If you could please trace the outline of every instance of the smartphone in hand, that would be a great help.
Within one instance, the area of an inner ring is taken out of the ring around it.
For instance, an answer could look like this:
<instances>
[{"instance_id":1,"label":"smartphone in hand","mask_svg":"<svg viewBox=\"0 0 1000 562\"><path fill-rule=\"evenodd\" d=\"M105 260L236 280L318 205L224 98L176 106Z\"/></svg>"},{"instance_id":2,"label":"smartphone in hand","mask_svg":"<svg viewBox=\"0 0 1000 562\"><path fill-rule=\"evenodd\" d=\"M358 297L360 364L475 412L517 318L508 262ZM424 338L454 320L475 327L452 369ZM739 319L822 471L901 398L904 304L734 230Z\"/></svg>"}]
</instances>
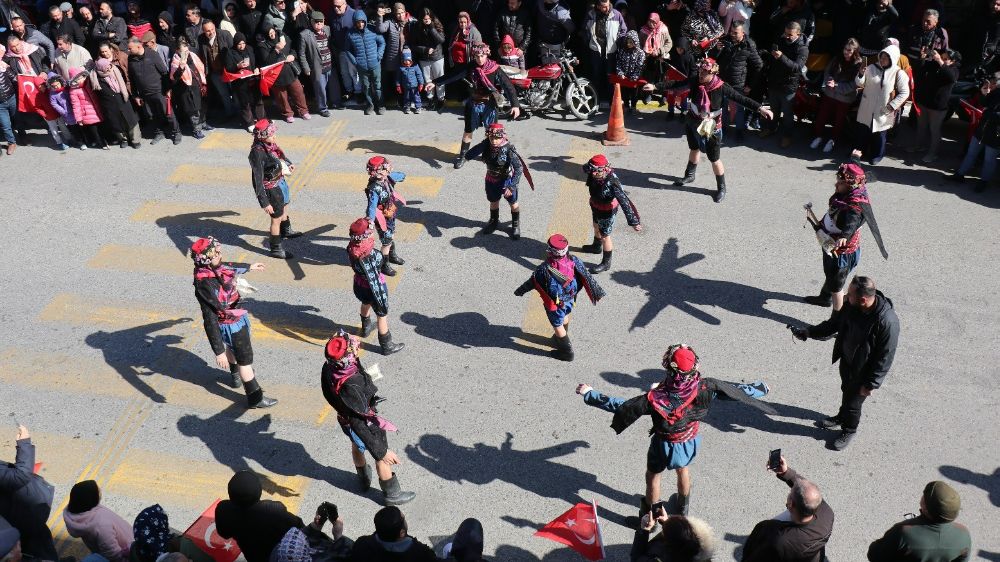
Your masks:
<instances>
[{"instance_id":1,"label":"smartphone in hand","mask_svg":"<svg viewBox=\"0 0 1000 562\"><path fill-rule=\"evenodd\" d=\"M781 467L781 449L777 449L770 451L768 462L768 468L774 472L778 472Z\"/></svg>"}]
</instances>

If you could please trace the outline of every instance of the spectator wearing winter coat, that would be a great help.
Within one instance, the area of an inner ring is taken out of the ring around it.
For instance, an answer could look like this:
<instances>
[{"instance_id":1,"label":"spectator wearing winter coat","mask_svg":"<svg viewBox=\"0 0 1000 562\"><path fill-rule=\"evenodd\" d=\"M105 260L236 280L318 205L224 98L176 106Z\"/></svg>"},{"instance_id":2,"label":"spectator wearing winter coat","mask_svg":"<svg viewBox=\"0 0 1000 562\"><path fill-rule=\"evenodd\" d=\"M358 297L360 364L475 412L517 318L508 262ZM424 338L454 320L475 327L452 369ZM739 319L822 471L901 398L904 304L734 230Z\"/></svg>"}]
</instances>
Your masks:
<instances>
[{"instance_id":1,"label":"spectator wearing winter coat","mask_svg":"<svg viewBox=\"0 0 1000 562\"><path fill-rule=\"evenodd\" d=\"M756 45L746 32L744 22L736 21L730 26L728 34L719 42L715 56L720 68L720 78L739 92L748 95L752 89L751 85L757 82L763 64ZM740 105L730 101L730 109L723 111L722 116L723 125L727 127L732 119L735 123L736 134L735 138L737 142L742 141L747 122L746 110ZM731 119L731 108L735 106L735 117Z\"/></svg>"},{"instance_id":2,"label":"spectator wearing winter coat","mask_svg":"<svg viewBox=\"0 0 1000 562\"><path fill-rule=\"evenodd\" d=\"M44 75L49 69L47 58L43 49L29 43L24 42L15 35L11 34L7 39L7 50L5 54L0 54L8 65L12 65L17 73L32 76Z\"/></svg>"},{"instance_id":3,"label":"spectator wearing winter coat","mask_svg":"<svg viewBox=\"0 0 1000 562\"><path fill-rule=\"evenodd\" d=\"M55 60L57 53L53 42L45 35L32 27L25 25L25 20L18 16L12 16L11 21L11 35L15 35L23 41L37 46L43 49L48 59L50 64Z\"/></svg>"},{"instance_id":4,"label":"spectator wearing winter coat","mask_svg":"<svg viewBox=\"0 0 1000 562\"><path fill-rule=\"evenodd\" d=\"M353 19L355 10L347 5L347 0L333 0L333 5L331 15L328 21L332 36L332 42L336 55L341 79L345 94L352 95L360 99L361 88L356 67L350 60L346 50L348 33L354 26Z\"/></svg>"},{"instance_id":5,"label":"spectator wearing winter coat","mask_svg":"<svg viewBox=\"0 0 1000 562\"><path fill-rule=\"evenodd\" d=\"M228 119L237 112L230 85L222 80L222 73L225 61L225 54L233 45L233 37L227 31L217 28L213 21L205 19L202 25L202 32L198 38L198 58L204 63L206 76L208 80L209 93L217 99L223 110L223 116ZM202 98L200 116L202 129L206 131L213 130L206 120L209 110L209 96L205 94Z\"/></svg>"},{"instance_id":6,"label":"spectator wearing winter coat","mask_svg":"<svg viewBox=\"0 0 1000 562\"><path fill-rule=\"evenodd\" d=\"M562 50L562 46L569 40L575 30L575 25L571 17L570 9L559 0L542 0L537 6L535 25L533 40L537 46L539 60L547 59L553 56L558 57Z\"/></svg>"},{"instance_id":7,"label":"spectator wearing winter coat","mask_svg":"<svg viewBox=\"0 0 1000 562\"><path fill-rule=\"evenodd\" d=\"M895 123L895 116L910 95L908 76L901 70L898 64L900 54L898 46L890 45L879 53L878 61L869 65L855 80L856 86L863 89L860 103L857 114L857 130L852 157L858 160L864 154L868 154L871 164L876 165L884 158L887 134Z\"/></svg>"},{"instance_id":8,"label":"spectator wearing winter coat","mask_svg":"<svg viewBox=\"0 0 1000 562\"><path fill-rule=\"evenodd\" d=\"M424 79L423 74L419 67L413 64L412 54L409 48L404 48L400 67L396 70L395 83L397 93L401 95L401 106L403 113L409 113L411 105L414 109L414 113L421 113L421 98L420 94L424 89Z\"/></svg>"},{"instance_id":9,"label":"spectator wearing winter coat","mask_svg":"<svg viewBox=\"0 0 1000 562\"><path fill-rule=\"evenodd\" d=\"M788 24L793 21L799 24L804 43L808 46L811 41L815 33L815 17L812 11L804 0L784 0L783 5L779 7L771 14L770 23L771 28L776 36L781 34Z\"/></svg>"},{"instance_id":10,"label":"spectator wearing winter coat","mask_svg":"<svg viewBox=\"0 0 1000 562\"><path fill-rule=\"evenodd\" d=\"M100 504L100 491L96 482L92 480L76 483L71 490L69 502L63 513L63 517L68 534L73 537L82 539L85 545L95 554L99 554L111 562L128 562L131 545L134 540L132 528L127 522L106 507Z\"/></svg>"},{"instance_id":11,"label":"spectator wearing winter coat","mask_svg":"<svg viewBox=\"0 0 1000 562\"><path fill-rule=\"evenodd\" d=\"M54 492L54 487L34 472L35 462L35 446L26 427L18 425L15 443L16 452L14 463L0 463L0 517L5 519L20 532L21 548L24 554L40 560L59 560L50 531L46 523L50 513ZM4 96L0 90L0 99Z\"/></svg>"},{"instance_id":12,"label":"spectator wearing winter coat","mask_svg":"<svg viewBox=\"0 0 1000 562\"><path fill-rule=\"evenodd\" d=\"M272 0L263 16L262 29L277 28L281 33L287 37L291 37L294 30L294 24L291 18L288 17L287 8L287 0Z\"/></svg>"},{"instance_id":13,"label":"spectator wearing winter coat","mask_svg":"<svg viewBox=\"0 0 1000 562\"><path fill-rule=\"evenodd\" d=\"M639 42L646 55L645 66L642 77L648 82L658 83L663 80L673 44L668 27L662 22L658 13L654 11L649 14L647 21L638 31ZM651 100L651 96L647 94L646 101L647 105Z\"/></svg>"},{"instance_id":14,"label":"spectator wearing winter coat","mask_svg":"<svg viewBox=\"0 0 1000 562\"><path fill-rule=\"evenodd\" d=\"M392 5L391 18L387 8L382 8L377 11L376 19L372 22L372 28L377 30L382 36L385 42L384 55L382 59L382 76L385 84L395 82L395 74L401 65L401 55L411 29L415 21L408 13L403 3L397 2Z\"/></svg>"},{"instance_id":15,"label":"spectator wearing winter coat","mask_svg":"<svg viewBox=\"0 0 1000 562\"><path fill-rule=\"evenodd\" d=\"M255 42L259 35L264 15L257 6L257 0L243 0L243 4L241 12L237 20L236 25L237 29L244 34L249 42Z\"/></svg>"},{"instance_id":16,"label":"spectator wearing winter coat","mask_svg":"<svg viewBox=\"0 0 1000 562\"><path fill-rule=\"evenodd\" d=\"M517 69L522 73L526 71L526 63L524 54L522 50L517 48L512 38L508 34L501 42L498 54L497 62L502 65L509 66Z\"/></svg>"},{"instance_id":17,"label":"spectator wearing winter coat","mask_svg":"<svg viewBox=\"0 0 1000 562\"><path fill-rule=\"evenodd\" d=\"M82 72L85 76L94 69L94 63L89 52L78 44L74 44L71 38L66 35L61 35L56 39L57 56L53 63L53 69L58 72L67 83L71 78L69 73L71 69L77 69ZM90 77L91 87L98 88L95 78Z\"/></svg>"},{"instance_id":18,"label":"spectator wearing winter coat","mask_svg":"<svg viewBox=\"0 0 1000 562\"><path fill-rule=\"evenodd\" d=\"M915 81L920 87L915 89L915 101L918 111L918 135L915 145L908 151L917 152L927 147L927 152L922 161L927 164L937 160L937 152L942 136L941 128L948 110L948 103L959 74L958 64L961 59L959 52L946 49L933 50L927 60L917 68Z\"/></svg>"},{"instance_id":19,"label":"spectator wearing winter coat","mask_svg":"<svg viewBox=\"0 0 1000 562\"><path fill-rule=\"evenodd\" d=\"M89 82L79 69L74 68L69 71L70 79L68 85L70 102L75 122L81 127L83 140L87 145L93 148L102 148L108 151L108 147L101 136L98 126L102 121L99 105L90 87Z\"/></svg>"},{"instance_id":20,"label":"spectator wearing winter coat","mask_svg":"<svg viewBox=\"0 0 1000 562\"><path fill-rule=\"evenodd\" d=\"M499 49L505 36L510 36L516 48L520 49L523 53L527 53L532 46L533 28L532 13L522 0L506 0L505 4L501 7L492 30L491 42L494 47Z\"/></svg>"},{"instance_id":21,"label":"spectator wearing winter coat","mask_svg":"<svg viewBox=\"0 0 1000 562\"><path fill-rule=\"evenodd\" d=\"M171 59L169 74L169 82L171 86L171 103L176 115L186 117L190 122L193 134L196 139L204 138L200 113L203 105L202 101L207 93L207 84L206 69L203 63L191 49L186 37L181 36L178 40L178 48Z\"/></svg>"},{"instance_id":22,"label":"spectator wearing winter coat","mask_svg":"<svg viewBox=\"0 0 1000 562\"><path fill-rule=\"evenodd\" d=\"M924 13L922 22L911 29L905 43L905 53L914 67L915 71L919 69L921 64L931 57L933 50L949 49L949 39L947 31L939 25L939 11L932 9L928 9Z\"/></svg>"},{"instance_id":23,"label":"spectator wearing winter coat","mask_svg":"<svg viewBox=\"0 0 1000 562\"><path fill-rule=\"evenodd\" d=\"M113 15L112 8L110 2L101 2L98 7L99 16L94 23L91 33L91 38L95 44L105 41L112 42L124 49L127 44L128 32L124 19Z\"/></svg>"},{"instance_id":24,"label":"spectator wearing winter coat","mask_svg":"<svg viewBox=\"0 0 1000 562\"><path fill-rule=\"evenodd\" d=\"M173 113L168 111L168 102L164 95L163 86L168 74L168 67L159 53L145 48L139 38L132 37L129 41L128 71L132 88L133 101L139 106L145 106L151 114L156 131L155 135L150 144L156 144L169 135L174 144L179 144L181 140L179 125Z\"/></svg>"},{"instance_id":25,"label":"spectator wearing winter coat","mask_svg":"<svg viewBox=\"0 0 1000 562\"><path fill-rule=\"evenodd\" d=\"M482 42L482 36L478 29L467 12L459 12L457 19L457 25L456 32L449 44L449 58L451 66L458 66L466 63L472 61L471 51L472 45Z\"/></svg>"},{"instance_id":26,"label":"spectator wearing winter coat","mask_svg":"<svg viewBox=\"0 0 1000 562\"><path fill-rule=\"evenodd\" d=\"M177 36L176 29L172 16L169 11L163 11L157 16L155 27L153 31L156 44L160 45L167 50L165 60L168 61L173 52L176 48L176 40ZM138 37L142 38L145 36L145 32Z\"/></svg>"},{"instance_id":27,"label":"spectator wearing winter coat","mask_svg":"<svg viewBox=\"0 0 1000 562\"><path fill-rule=\"evenodd\" d=\"M733 24L737 22L744 22L744 31L749 37L750 31L750 20L753 14L754 8L754 2L750 0L721 0L719 4L718 11L719 18L725 33L729 33Z\"/></svg>"},{"instance_id":28,"label":"spectator wearing winter coat","mask_svg":"<svg viewBox=\"0 0 1000 562\"><path fill-rule=\"evenodd\" d=\"M344 535L344 519L339 513L335 504L325 502L318 507L312 522L302 529L312 550L312 559L318 562L342 562L349 559L354 544L353 540ZM324 532L323 528L328 520L331 524L331 530L332 538Z\"/></svg>"},{"instance_id":29,"label":"spectator wearing winter coat","mask_svg":"<svg viewBox=\"0 0 1000 562\"><path fill-rule=\"evenodd\" d=\"M768 97L774 117L772 128L761 132L764 137L776 132L780 119L782 130L781 149L791 146L794 123L793 102L808 56L808 48L801 34L801 25L796 21L791 21L785 27L783 36L772 47L767 74Z\"/></svg>"},{"instance_id":30,"label":"spectator wearing winter coat","mask_svg":"<svg viewBox=\"0 0 1000 562\"><path fill-rule=\"evenodd\" d=\"M588 12L584 27L581 32L588 47L592 81L597 86L598 94L601 99L608 99L609 90L607 77L615 67L614 57L620 40L624 37L628 30L620 12L612 7L610 0L595 0L592 9Z\"/></svg>"},{"instance_id":31,"label":"spectator wearing winter coat","mask_svg":"<svg viewBox=\"0 0 1000 562\"><path fill-rule=\"evenodd\" d=\"M318 112L323 117L329 117L329 108L342 109L340 78L337 69L337 61L330 27L324 24L325 18L322 12L315 11L311 16L311 27L302 31L300 35L299 61L305 75L311 79Z\"/></svg>"},{"instance_id":32,"label":"spectator wearing winter coat","mask_svg":"<svg viewBox=\"0 0 1000 562\"><path fill-rule=\"evenodd\" d=\"M444 47L445 35L443 25L430 8L422 8L420 19L411 29L411 34L408 40L418 65L423 72L425 82L430 82L444 75L445 64L444 57ZM434 100L436 95L437 107L443 106L445 98L445 88L438 88L428 94L428 100Z\"/></svg>"},{"instance_id":33,"label":"spectator wearing winter coat","mask_svg":"<svg viewBox=\"0 0 1000 562\"><path fill-rule=\"evenodd\" d=\"M47 93L50 103L53 108L70 128L76 129L76 123L70 102L68 90L66 86L67 82L59 75L53 72L49 72L47 82ZM88 146L82 141L80 145L81 150L85 150Z\"/></svg>"},{"instance_id":34,"label":"spectator wearing winter coat","mask_svg":"<svg viewBox=\"0 0 1000 562\"><path fill-rule=\"evenodd\" d=\"M474 518L467 518L461 523L456 532L442 547L442 554L445 560L454 560L458 562L483 562L484 534L482 523Z\"/></svg>"},{"instance_id":35,"label":"spectator wearing winter coat","mask_svg":"<svg viewBox=\"0 0 1000 562\"><path fill-rule=\"evenodd\" d=\"M379 510L374 517L375 533L371 535L361 537L355 542L351 557L351 562L385 562L396 561L419 562L434 562L438 560L433 550L428 546L408 535L408 530L405 518L397 506L388 506Z\"/></svg>"},{"instance_id":36,"label":"spectator wearing winter coat","mask_svg":"<svg viewBox=\"0 0 1000 562\"><path fill-rule=\"evenodd\" d=\"M634 30L629 30L622 41L622 46L618 51L616 59L615 72L618 78L630 81L637 81L640 77L644 67L645 59L645 52L639 43L638 33ZM622 94L626 112L631 113L635 111L639 91L639 87L622 87Z\"/></svg>"},{"instance_id":37,"label":"spectator wearing winter coat","mask_svg":"<svg viewBox=\"0 0 1000 562\"><path fill-rule=\"evenodd\" d=\"M980 178L975 190L978 194L985 191L993 177L997 166L997 159L1000 154L1000 90L996 76L989 78L981 87L980 91L985 97L983 101L984 108L982 117L967 148L965 158L954 174L947 177L953 181L961 183L973 169L981 155L985 152Z\"/></svg>"},{"instance_id":38,"label":"spectator wearing winter coat","mask_svg":"<svg viewBox=\"0 0 1000 562\"><path fill-rule=\"evenodd\" d=\"M859 73L864 67L863 60L860 54L860 45L856 39L850 38L844 45L842 56L834 57L827 66L824 72L822 92L819 111L813 125L815 137L809 147L816 149L823 143L826 125L832 125L832 132L823 147L823 153L830 153L835 145L842 140L844 127L849 109L857 99L858 91L855 81Z\"/></svg>"},{"instance_id":39,"label":"spectator wearing winter coat","mask_svg":"<svg viewBox=\"0 0 1000 562\"><path fill-rule=\"evenodd\" d=\"M368 18L362 10L356 10L353 17L354 27L348 32L345 51L350 61L357 70L362 92L365 98L366 106L364 111L367 116L375 111L380 115L384 114L381 87L381 62L383 58L386 44L382 36L368 28Z\"/></svg>"},{"instance_id":40,"label":"spectator wearing winter coat","mask_svg":"<svg viewBox=\"0 0 1000 562\"><path fill-rule=\"evenodd\" d=\"M251 471L245 470L236 473L228 483L228 499L219 503L216 509L216 529L221 537L235 539L248 562L268 562L271 553L290 528L301 528L305 526L300 518L288 512L285 506L279 502L261 499L262 489L258 476Z\"/></svg>"},{"instance_id":41,"label":"spectator wearing winter coat","mask_svg":"<svg viewBox=\"0 0 1000 562\"><path fill-rule=\"evenodd\" d=\"M141 135L138 118L131 105L129 91L123 74L119 68L106 58L97 59L95 71L101 88L96 93L108 130L118 139L121 149L128 145L137 150L140 146Z\"/></svg>"},{"instance_id":42,"label":"spectator wearing winter coat","mask_svg":"<svg viewBox=\"0 0 1000 562\"><path fill-rule=\"evenodd\" d=\"M93 36L93 30L94 26L97 22L94 11L89 5L79 5L77 21L80 26L85 38L84 46L90 51L93 51L97 43Z\"/></svg>"},{"instance_id":43,"label":"spectator wearing winter coat","mask_svg":"<svg viewBox=\"0 0 1000 562\"><path fill-rule=\"evenodd\" d=\"M156 26L143 16L139 0L130 0L127 4L126 22L129 38L134 37L141 37L147 32L156 32ZM173 37L173 19L171 15L169 20L171 25L171 37Z\"/></svg>"},{"instance_id":44,"label":"spectator wearing winter coat","mask_svg":"<svg viewBox=\"0 0 1000 562\"><path fill-rule=\"evenodd\" d=\"M64 35L68 35L76 45L84 45L86 38L79 24L71 18L66 18L58 5L52 5L49 10L49 14L50 20L41 26L40 31L55 43L58 37Z\"/></svg>"},{"instance_id":45,"label":"spectator wearing winter coat","mask_svg":"<svg viewBox=\"0 0 1000 562\"><path fill-rule=\"evenodd\" d=\"M960 495L944 481L932 481L925 486L919 502L919 515L896 524L887 531L883 537L871 543L866 557L871 562L913 562L964 561L969 560L972 549L970 532L965 525L955 522L961 507Z\"/></svg>"},{"instance_id":46,"label":"spectator wearing winter coat","mask_svg":"<svg viewBox=\"0 0 1000 562\"><path fill-rule=\"evenodd\" d=\"M266 112L264 107L257 76L231 81L232 90L241 121L241 126L251 132L255 123L259 120L266 118ZM240 31L234 37L233 48L226 51L225 58L225 71L236 75L243 71L259 73L255 56L252 49L248 46L246 38Z\"/></svg>"},{"instance_id":47,"label":"spectator wearing winter coat","mask_svg":"<svg viewBox=\"0 0 1000 562\"><path fill-rule=\"evenodd\" d=\"M8 155L13 154L17 146L17 139L14 132L15 124L18 118L17 111L17 99L18 95L17 72L13 67L0 59L0 131L7 143L6 151Z\"/></svg>"},{"instance_id":48,"label":"spectator wearing winter coat","mask_svg":"<svg viewBox=\"0 0 1000 562\"><path fill-rule=\"evenodd\" d=\"M301 83L297 77L299 70L295 57L291 52L290 40L275 27L270 27L258 45L257 62L262 67L272 65L283 61L284 63L277 78L271 87L270 93L273 103L284 118L286 122L293 123L296 112L303 120L311 119Z\"/></svg>"},{"instance_id":49,"label":"spectator wearing winter coat","mask_svg":"<svg viewBox=\"0 0 1000 562\"><path fill-rule=\"evenodd\" d=\"M236 2L232 0L228 0L223 3L223 12L218 24L219 30L227 31L231 36L235 36L238 30L236 24L238 18L237 13L238 8Z\"/></svg>"},{"instance_id":50,"label":"spectator wearing winter coat","mask_svg":"<svg viewBox=\"0 0 1000 562\"><path fill-rule=\"evenodd\" d=\"M868 59L880 53L883 47L888 41L892 27L899 18L899 14L892 4L892 0L873 0L863 17L859 40L861 47L861 53L868 63L876 62Z\"/></svg>"}]
</instances>

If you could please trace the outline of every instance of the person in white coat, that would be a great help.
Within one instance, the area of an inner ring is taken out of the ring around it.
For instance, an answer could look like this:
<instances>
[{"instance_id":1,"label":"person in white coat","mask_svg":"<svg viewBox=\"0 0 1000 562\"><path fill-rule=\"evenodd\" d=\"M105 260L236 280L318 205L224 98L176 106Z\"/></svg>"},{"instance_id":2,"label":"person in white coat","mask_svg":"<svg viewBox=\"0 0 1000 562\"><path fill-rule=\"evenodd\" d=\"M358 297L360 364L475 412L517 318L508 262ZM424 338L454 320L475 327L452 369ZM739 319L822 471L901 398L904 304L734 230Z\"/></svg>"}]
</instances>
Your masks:
<instances>
[{"instance_id":1,"label":"person in white coat","mask_svg":"<svg viewBox=\"0 0 1000 562\"><path fill-rule=\"evenodd\" d=\"M867 66L856 78L855 83L863 91L857 115L857 134L855 135L852 159L860 160L863 154L867 155L871 164L876 165L882 160L885 154L887 134L896 121L896 114L908 98L910 93L908 76L899 67L900 52L898 46L890 44L879 53L877 62Z\"/></svg>"}]
</instances>

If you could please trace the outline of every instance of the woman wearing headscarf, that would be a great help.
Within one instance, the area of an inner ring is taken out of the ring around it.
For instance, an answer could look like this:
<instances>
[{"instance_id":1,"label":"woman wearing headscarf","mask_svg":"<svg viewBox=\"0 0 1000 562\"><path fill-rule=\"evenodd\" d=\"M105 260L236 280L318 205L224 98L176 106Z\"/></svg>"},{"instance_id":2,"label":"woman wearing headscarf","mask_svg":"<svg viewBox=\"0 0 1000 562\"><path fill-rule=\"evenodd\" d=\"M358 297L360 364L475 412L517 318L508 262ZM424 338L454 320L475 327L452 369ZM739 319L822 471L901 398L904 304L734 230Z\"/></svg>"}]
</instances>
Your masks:
<instances>
[{"instance_id":1,"label":"woman wearing headscarf","mask_svg":"<svg viewBox=\"0 0 1000 562\"><path fill-rule=\"evenodd\" d=\"M124 148L128 145L135 149L139 149L141 136L138 118L130 103L131 96L125 80L120 70L110 60L103 58L98 58L95 64L100 89L96 93L108 130L118 140L120 147Z\"/></svg>"},{"instance_id":2,"label":"woman wearing headscarf","mask_svg":"<svg viewBox=\"0 0 1000 562\"><path fill-rule=\"evenodd\" d=\"M235 18L237 18L237 6L235 1L229 0L223 3L223 12L218 24L219 30L228 31L233 38L237 33Z\"/></svg>"},{"instance_id":3,"label":"woman wearing headscarf","mask_svg":"<svg viewBox=\"0 0 1000 562\"><path fill-rule=\"evenodd\" d=\"M167 515L159 504L154 504L141 511L136 518L133 525L133 533L135 537L131 550L134 558L139 562L155 562L162 555L170 551L170 543L174 537L170 529Z\"/></svg>"},{"instance_id":4,"label":"woman wearing headscarf","mask_svg":"<svg viewBox=\"0 0 1000 562\"><path fill-rule=\"evenodd\" d=\"M258 45L258 62L262 67L284 62L279 74L270 89L272 101L287 123L293 122L296 111L303 120L311 119L303 89L298 77L300 70L295 58L291 51L290 40L283 34L279 28L273 26L268 28Z\"/></svg>"},{"instance_id":5,"label":"woman wearing headscarf","mask_svg":"<svg viewBox=\"0 0 1000 562\"><path fill-rule=\"evenodd\" d=\"M93 479L76 483L71 490L68 504L63 513L63 517L68 534L72 537L81 539L91 551L102 556L112 562L128 562L131 545L134 539L132 528L117 514L100 504L101 494L97 484Z\"/></svg>"},{"instance_id":6,"label":"woman wearing headscarf","mask_svg":"<svg viewBox=\"0 0 1000 562\"><path fill-rule=\"evenodd\" d=\"M248 45L245 35L239 31L233 37L233 47L226 51L224 59L224 66L225 72L234 75L252 73L252 76L231 81L230 84L234 99L238 107L242 126L252 133L254 124L259 120L267 117L258 83L259 72L253 50Z\"/></svg>"},{"instance_id":7,"label":"woman wearing headscarf","mask_svg":"<svg viewBox=\"0 0 1000 562\"><path fill-rule=\"evenodd\" d=\"M202 103L202 96L207 95L207 82L204 65L195 53L191 51L186 36L180 36L177 42L177 51L172 55L169 76L172 83L172 101L173 107L177 112L187 116L192 126L194 138L200 139L204 138L200 116L199 115Z\"/></svg>"},{"instance_id":8,"label":"woman wearing headscarf","mask_svg":"<svg viewBox=\"0 0 1000 562\"><path fill-rule=\"evenodd\" d=\"M259 477L248 469L235 473L228 483L229 499L221 501L216 507L216 529L221 537L234 539L248 562L268 562L272 552L291 528L301 528L305 525L300 518L288 512L286 507L281 503L273 500L262 500L262 488Z\"/></svg>"},{"instance_id":9,"label":"woman wearing headscarf","mask_svg":"<svg viewBox=\"0 0 1000 562\"><path fill-rule=\"evenodd\" d=\"M481 522L474 518L467 518L460 525L454 536L443 548L443 555L446 560L454 560L458 562L481 562L484 548L484 532Z\"/></svg>"},{"instance_id":10,"label":"woman wearing headscarf","mask_svg":"<svg viewBox=\"0 0 1000 562\"><path fill-rule=\"evenodd\" d=\"M457 29L449 44L449 60L451 66L458 66L470 62L472 58L472 46L483 41L482 36L478 29L472 21L469 13L464 11L458 13L457 22Z\"/></svg>"},{"instance_id":11,"label":"woman wearing headscarf","mask_svg":"<svg viewBox=\"0 0 1000 562\"><path fill-rule=\"evenodd\" d=\"M98 57L108 60L112 66L117 67L123 78L130 94L132 89L128 69L128 53L121 50L116 44L109 42L102 42L98 48Z\"/></svg>"},{"instance_id":12,"label":"woman wearing headscarf","mask_svg":"<svg viewBox=\"0 0 1000 562\"><path fill-rule=\"evenodd\" d=\"M653 10L650 14L646 23L638 32L639 42L646 55L644 70L641 76L648 82L655 83L661 81L665 73L666 66L673 44L668 27L662 22L659 14ZM645 104L649 104L651 100L651 94L646 94Z\"/></svg>"}]
</instances>

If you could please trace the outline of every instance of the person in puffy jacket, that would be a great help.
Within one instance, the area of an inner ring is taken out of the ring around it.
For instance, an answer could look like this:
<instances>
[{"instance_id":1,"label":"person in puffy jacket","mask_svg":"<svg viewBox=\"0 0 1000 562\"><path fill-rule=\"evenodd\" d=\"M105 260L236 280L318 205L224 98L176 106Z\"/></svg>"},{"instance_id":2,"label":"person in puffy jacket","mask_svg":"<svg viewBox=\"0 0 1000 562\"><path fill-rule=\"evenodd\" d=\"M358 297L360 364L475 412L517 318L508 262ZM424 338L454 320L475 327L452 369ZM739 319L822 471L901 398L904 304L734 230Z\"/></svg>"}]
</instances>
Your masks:
<instances>
[{"instance_id":1,"label":"person in puffy jacket","mask_svg":"<svg viewBox=\"0 0 1000 562\"><path fill-rule=\"evenodd\" d=\"M892 128L896 120L895 115L910 96L909 80L907 75L899 66L900 51L896 45L889 45L880 52L876 63L871 64L857 76L855 82L856 86L864 89L857 113L858 131L852 156L853 159L860 159L863 152L868 152L871 165L877 165L884 157L888 130Z\"/></svg>"},{"instance_id":2,"label":"person in puffy jacket","mask_svg":"<svg viewBox=\"0 0 1000 562\"><path fill-rule=\"evenodd\" d=\"M93 94L86 76L82 74L80 69L74 67L68 71L70 77L68 94L74 119L77 124L82 130L84 146L109 150L100 133L98 126L102 121L99 105Z\"/></svg>"},{"instance_id":3,"label":"person in puffy jacket","mask_svg":"<svg viewBox=\"0 0 1000 562\"><path fill-rule=\"evenodd\" d=\"M68 534L75 538L80 538L91 551L102 556L111 562L128 562L134 537L132 527L126 521L103 505L99 505L101 495L97 483L92 480L79 482L72 487L68 504L63 513L63 517Z\"/></svg>"},{"instance_id":4,"label":"person in puffy jacket","mask_svg":"<svg viewBox=\"0 0 1000 562\"><path fill-rule=\"evenodd\" d=\"M431 9L424 7L418 23L411 28L411 35L408 40L418 65L423 72L425 82L430 82L444 75L445 64L444 53L445 34L443 25ZM445 98L445 88L436 91L436 98L437 102L431 109L439 108L443 106ZM434 93L427 93L429 102L435 99Z\"/></svg>"},{"instance_id":5,"label":"person in puffy jacket","mask_svg":"<svg viewBox=\"0 0 1000 562\"><path fill-rule=\"evenodd\" d=\"M374 111L380 115L384 114L381 87L381 62L385 53L386 42L382 36L368 28L368 22L366 14L361 10L356 10L353 17L354 28L349 31L346 38L345 51L350 62L356 67L366 103L365 115L369 115Z\"/></svg>"},{"instance_id":6,"label":"person in puffy jacket","mask_svg":"<svg viewBox=\"0 0 1000 562\"><path fill-rule=\"evenodd\" d=\"M421 101L420 94L424 89L424 77L420 68L413 65L412 53L409 48L403 48L402 60L395 76L396 92L402 96L400 103L403 113L409 113L412 105L414 113L421 113Z\"/></svg>"}]
</instances>

